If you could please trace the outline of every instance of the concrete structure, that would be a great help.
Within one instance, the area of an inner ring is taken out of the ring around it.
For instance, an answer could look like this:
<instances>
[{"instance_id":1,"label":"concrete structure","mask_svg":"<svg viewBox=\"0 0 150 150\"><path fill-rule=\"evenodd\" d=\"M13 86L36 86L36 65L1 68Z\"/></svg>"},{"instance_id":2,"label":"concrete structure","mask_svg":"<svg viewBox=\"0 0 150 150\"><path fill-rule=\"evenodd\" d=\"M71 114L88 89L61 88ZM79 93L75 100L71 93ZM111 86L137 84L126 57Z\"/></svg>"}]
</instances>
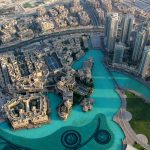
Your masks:
<instances>
[{"instance_id":1,"label":"concrete structure","mask_svg":"<svg viewBox=\"0 0 150 150\"><path fill-rule=\"evenodd\" d=\"M20 39L24 39L33 38L34 36L34 34L32 30L30 29L25 29L19 32L18 33L18 37L20 37Z\"/></svg>"},{"instance_id":2,"label":"concrete structure","mask_svg":"<svg viewBox=\"0 0 150 150\"><path fill-rule=\"evenodd\" d=\"M44 22L40 22L40 27L42 31L46 31L54 29L54 23L52 21L46 22L48 21L42 21Z\"/></svg>"},{"instance_id":3,"label":"concrete structure","mask_svg":"<svg viewBox=\"0 0 150 150\"><path fill-rule=\"evenodd\" d=\"M95 33L94 33L90 35L91 45L92 43L92 48L96 49L101 48L101 38L99 34Z\"/></svg>"},{"instance_id":4,"label":"concrete structure","mask_svg":"<svg viewBox=\"0 0 150 150\"><path fill-rule=\"evenodd\" d=\"M57 85L58 90L60 90L62 94L63 100L63 102L59 105L57 109L58 109L58 115L64 120L66 120L68 117L72 107L73 103L73 94L74 88L76 84L75 78L74 74L75 72L72 68L71 70L67 70L67 76L65 77L61 77L61 81L58 82Z\"/></svg>"},{"instance_id":5,"label":"concrete structure","mask_svg":"<svg viewBox=\"0 0 150 150\"><path fill-rule=\"evenodd\" d=\"M103 10L100 8L96 8L96 11L101 22L103 24L105 19L105 15L104 10Z\"/></svg>"},{"instance_id":6,"label":"concrete structure","mask_svg":"<svg viewBox=\"0 0 150 150\"><path fill-rule=\"evenodd\" d=\"M123 62L123 58L125 47L123 43L118 43L120 44L116 44L115 47L113 61L113 63L119 63L119 64Z\"/></svg>"},{"instance_id":7,"label":"concrete structure","mask_svg":"<svg viewBox=\"0 0 150 150\"><path fill-rule=\"evenodd\" d=\"M149 27L148 26L143 28L142 27L142 31L141 29L137 35L136 40L134 46L132 57L132 61L136 62L140 60L141 59L144 48L148 39L149 31Z\"/></svg>"},{"instance_id":8,"label":"concrete structure","mask_svg":"<svg viewBox=\"0 0 150 150\"><path fill-rule=\"evenodd\" d=\"M80 0L73 0L73 5L75 6L79 6L80 4Z\"/></svg>"},{"instance_id":9,"label":"concrete structure","mask_svg":"<svg viewBox=\"0 0 150 150\"><path fill-rule=\"evenodd\" d=\"M110 52L114 51L116 38L117 37L118 23L118 13L108 13L106 18L105 27L105 41L106 49L109 53Z\"/></svg>"},{"instance_id":10,"label":"concrete structure","mask_svg":"<svg viewBox=\"0 0 150 150\"><path fill-rule=\"evenodd\" d=\"M40 16L44 16L46 14L46 10L45 7L41 7L37 9L37 15Z\"/></svg>"},{"instance_id":11,"label":"concrete structure","mask_svg":"<svg viewBox=\"0 0 150 150\"><path fill-rule=\"evenodd\" d=\"M85 11L82 11L78 13L78 16L80 24L84 26L89 25L91 20L90 19L88 15Z\"/></svg>"},{"instance_id":12,"label":"concrete structure","mask_svg":"<svg viewBox=\"0 0 150 150\"><path fill-rule=\"evenodd\" d=\"M142 78L149 77L150 75L150 47L146 47L143 53L142 59L139 67L139 73L141 74Z\"/></svg>"},{"instance_id":13,"label":"concrete structure","mask_svg":"<svg viewBox=\"0 0 150 150\"><path fill-rule=\"evenodd\" d=\"M38 37L42 35L45 35L56 32L60 30L68 29L71 27L78 27L81 25L83 26L90 25L91 21L86 11L83 11L83 7L81 6L80 1L73 1L75 2L71 4L73 5L64 5L62 2L60 6L60 4L56 4L50 7L48 5L47 7L41 6L37 8L35 8L36 12L34 15L29 12L29 15L21 16L23 17L12 18L8 21L7 20L3 23L0 26L0 46L3 45L18 43L23 41L30 40L36 37Z\"/></svg>"},{"instance_id":14,"label":"concrete structure","mask_svg":"<svg viewBox=\"0 0 150 150\"><path fill-rule=\"evenodd\" d=\"M105 11L106 12L112 12L112 2L109 0L102 0L100 1L102 6L102 7Z\"/></svg>"},{"instance_id":15,"label":"concrete structure","mask_svg":"<svg viewBox=\"0 0 150 150\"><path fill-rule=\"evenodd\" d=\"M36 94L27 95L23 96L21 95L15 98L8 102L4 105L4 109L9 120L13 128L13 129L26 128L36 127L40 125L41 124L45 123L49 123L48 110L48 103L46 97L36 93Z\"/></svg>"},{"instance_id":16,"label":"concrete structure","mask_svg":"<svg viewBox=\"0 0 150 150\"><path fill-rule=\"evenodd\" d=\"M74 98L74 93L79 94L84 97L92 92L92 78L91 71L93 62L90 60L84 63L84 68L79 71L72 70L71 66L74 61L81 58L85 53L87 49L88 45L88 41L90 33L79 33L75 34L63 35L58 37L56 36L37 42L33 44L29 44L17 50L10 51L6 53L1 53L0 58L0 78L1 88L8 92L12 96L8 99L8 98L4 96L4 102L8 101L8 107L10 103L14 106L7 108L6 113L8 112L7 116L14 129L30 127L38 127L40 123L45 123L42 121L46 121L46 116L39 117L40 120L38 122L38 118L34 118L37 114L37 107L36 98L38 102L38 93L43 92L49 91L61 94L63 100L58 108L58 115L63 119L67 119L70 113ZM76 84L76 80L81 80L81 82ZM4 103L0 103L0 107L4 105ZM82 75L82 79L81 77L80 73L81 71ZM0 102L3 102L2 97ZM44 17L37 17L39 18L45 18ZM87 85L84 86L86 81ZM33 92L35 94L32 96ZM44 105L42 102L42 106ZM75 96L76 101L77 100Z\"/></svg>"},{"instance_id":17,"label":"concrete structure","mask_svg":"<svg viewBox=\"0 0 150 150\"><path fill-rule=\"evenodd\" d=\"M121 41L122 42L129 45L131 32L132 32L134 21L135 20L133 15L129 14L127 14L123 19L122 24L123 22L122 26Z\"/></svg>"},{"instance_id":18,"label":"concrete structure","mask_svg":"<svg viewBox=\"0 0 150 150\"><path fill-rule=\"evenodd\" d=\"M46 65L43 60L42 62L41 54L37 52L36 53L36 49L33 54L33 52L23 52L25 53L20 52L18 53L16 52L14 56L13 52L8 54L3 55L0 57L1 63L1 67L5 84L8 89L8 85L12 88L17 92L32 92L39 91L43 90L43 85L46 79L47 70L49 70L45 67ZM45 68L42 70L40 69ZM38 59L38 60L36 59L37 57ZM8 59L9 61L9 62L7 61Z\"/></svg>"},{"instance_id":19,"label":"concrete structure","mask_svg":"<svg viewBox=\"0 0 150 150\"><path fill-rule=\"evenodd\" d=\"M6 86L5 83L4 76L2 70L3 72L2 67L0 63L0 82L1 88L4 88Z\"/></svg>"},{"instance_id":20,"label":"concrete structure","mask_svg":"<svg viewBox=\"0 0 150 150\"><path fill-rule=\"evenodd\" d=\"M73 14L75 14L81 11L83 11L83 7L80 5L80 1L78 0L74 0L72 4L72 7L70 7L70 12Z\"/></svg>"}]
</instances>

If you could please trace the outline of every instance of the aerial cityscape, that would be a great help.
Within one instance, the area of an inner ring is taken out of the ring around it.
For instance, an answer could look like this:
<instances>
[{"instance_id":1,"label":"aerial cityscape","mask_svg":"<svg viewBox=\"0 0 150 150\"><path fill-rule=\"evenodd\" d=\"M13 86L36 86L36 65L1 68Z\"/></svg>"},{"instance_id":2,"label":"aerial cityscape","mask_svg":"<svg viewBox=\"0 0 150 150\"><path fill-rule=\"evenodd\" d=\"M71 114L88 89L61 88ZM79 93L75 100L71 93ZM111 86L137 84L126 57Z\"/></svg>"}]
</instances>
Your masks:
<instances>
[{"instance_id":1,"label":"aerial cityscape","mask_svg":"<svg viewBox=\"0 0 150 150\"><path fill-rule=\"evenodd\" d=\"M0 0L0 150L62 150L64 149L73 150L150 150L150 55L150 0L45 0Z\"/></svg>"}]
</instances>

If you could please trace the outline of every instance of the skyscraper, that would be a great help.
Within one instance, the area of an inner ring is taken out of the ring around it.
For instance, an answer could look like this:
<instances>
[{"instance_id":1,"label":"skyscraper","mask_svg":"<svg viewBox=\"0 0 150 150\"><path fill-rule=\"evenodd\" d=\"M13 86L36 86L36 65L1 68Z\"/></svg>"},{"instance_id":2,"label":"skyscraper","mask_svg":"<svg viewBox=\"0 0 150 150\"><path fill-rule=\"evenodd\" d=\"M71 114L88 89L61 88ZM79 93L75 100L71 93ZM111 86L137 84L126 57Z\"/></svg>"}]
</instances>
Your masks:
<instances>
[{"instance_id":1,"label":"skyscraper","mask_svg":"<svg viewBox=\"0 0 150 150\"><path fill-rule=\"evenodd\" d=\"M115 44L115 48L114 52L113 63L122 63L123 62L123 58L125 47L123 43L117 43L119 44Z\"/></svg>"},{"instance_id":2,"label":"skyscraper","mask_svg":"<svg viewBox=\"0 0 150 150\"><path fill-rule=\"evenodd\" d=\"M106 18L105 27L105 43L107 51L110 52L114 51L117 34L118 26L118 13L108 13Z\"/></svg>"},{"instance_id":3,"label":"skyscraper","mask_svg":"<svg viewBox=\"0 0 150 150\"><path fill-rule=\"evenodd\" d=\"M149 47L145 47L142 57L141 62L139 68L139 73L141 74L142 78L144 78L150 76L150 45Z\"/></svg>"},{"instance_id":4,"label":"skyscraper","mask_svg":"<svg viewBox=\"0 0 150 150\"><path fill-rule=\"evenodd\" d=\"M122 23L123 23L122 26L121 41L122 42L126 44L129 44L130 40L130 38L131 32L133 28L134 20L135 20L133 15L129 14L128 14L123 18Z\"/></svg>"},{"instance_id":5,"label":"skyscraper","mask_svg":"<svg viewBox=\"0 0 150 150\"><path fill-rule=\"evenodd\" d=\"M141 28L143 29L137 34L136 39L134 46L132 57L132 61L136 62L140 60L141 59L144 48L148 39L149 29L149 27L143 27L145 28Z\"/></svg>"}]
</instances>

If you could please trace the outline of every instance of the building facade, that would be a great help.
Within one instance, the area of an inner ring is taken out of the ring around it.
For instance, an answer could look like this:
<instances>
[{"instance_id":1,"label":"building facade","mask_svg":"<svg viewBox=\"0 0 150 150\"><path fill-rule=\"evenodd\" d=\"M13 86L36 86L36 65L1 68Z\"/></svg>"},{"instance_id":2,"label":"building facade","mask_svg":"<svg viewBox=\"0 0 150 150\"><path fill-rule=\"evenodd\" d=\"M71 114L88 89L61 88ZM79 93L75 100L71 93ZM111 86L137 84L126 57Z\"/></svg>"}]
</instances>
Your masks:
<instances>
[{"instance_id":1,"label":"building facade","mask_svg":"<svg viewBox=\"0 0 150 150\"><path fill-rule=\"evenodd\" d=\"M143 53L142 59L139 67L139 73L141 74L142 78L149 77L150 75L150 46L148 47L146 47Z\"/></svg>"},{"instance_id":2,"label":"building facade","mask_svg":"<svg viewBox=\"0 0 150 150\"><path fill-rule=\"evenodd\" d=\"M139 32L136 37L136 38L133 51L132 57L132 61L136 62L140 60L141 59L144 48L148 39L149 30L148 26L147 29L145 26L144 29L143 27L141 31L139 31Z\"/></svg>"},{"instance_id":3,"label":"building facade","mask_svg":"<svg viewBox=\"0 0 150 150\"><path fill-rule=\"evenodd\" d=\"M131 32L132 32L133 26L135 20L133 15L129 14L128 14L123 18L122 23L122 29L121 38L121 42L122 42L129 45Z\"/></svg>"},{"instance_id":4,"label":"building facade","mask_svg":"<svg viewBox=\"0 0 150 150\"><path fill-rule=\"evenodd\" d=\"M110 52L114 51L117 34L118 26L118 13L108 13L106 17L105 28L105 43L106 49L109 53Z\"/></svg>"},{"instance_id":5,"label":"building facade","mask_svg":"<svg viewBox=\"0 0 150 150\"><path fill-rule=\"evenodd\" d=\"M113 63L119 63L119 64L123 62L123 57L125 49L125 47L123 43L117 43L119 44L115 44L115 48L114 52Z\"/></svg>"}]
</instances>

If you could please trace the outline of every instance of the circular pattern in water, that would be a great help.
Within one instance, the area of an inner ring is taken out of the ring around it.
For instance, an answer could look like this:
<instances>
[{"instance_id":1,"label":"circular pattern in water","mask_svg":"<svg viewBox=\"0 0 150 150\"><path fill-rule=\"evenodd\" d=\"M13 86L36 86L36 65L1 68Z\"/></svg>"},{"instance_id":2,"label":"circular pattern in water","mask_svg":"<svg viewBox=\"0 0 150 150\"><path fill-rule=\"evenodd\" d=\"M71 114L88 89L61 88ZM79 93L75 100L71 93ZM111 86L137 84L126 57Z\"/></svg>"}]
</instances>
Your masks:
<instances>
[{"instance_id":1,"label":"circular pattern in water","mask_svg":"<svg viewBox=\"0 0 150 150\"><path fill-rule=\"evenodd\" d=\"M110 142L111 138L111 137L110 133L106 130L100 130L96 133L95 137L94 137L96 142L102 145L108 144Z\"/></svg>"},{"instance_id":2,"label":"circular pattern in water","mask_svg":"<svg viewBox=\"0 0 150 150\"><path fill-rule=\"evenodd\" d=\"M80 145L81 141L81 137L80 133L76 132L78 131L72 130L68 130L62 134L61 139L61 143L67 148L75 148Z\"/></svg>"},{"instance_id":3,"label":"circular pattern in water","mask_svg":"<svg viewBox=\"0 0 150 150\"><path fill-rule=\"evenodd\" d=\"M51 109L53 112L51 116L52 122L51 124L42 126L41 128L28 130L28 129L21 130L13 132L6 123L0 125L1 130L0 135L5 138L10 140L12 143L26 147L30 147L37 150L45 149L47 150L51 149L52 145L53 145L53 149L74 149L72 148L67 148L62 144L61 140L61 136L63 132L70 130L77 130L81 134L82 138L81 144L76 147L81 147L90 142L94 144L87 145L87 150L93 149L92 145L95 144L95 147L98 147L98 150L101 149L100 147L102 146L102 149L106 149L105 146L108 148L113 146L113 149L119 149L122 145L121 140L117 139L123 139L124 135L120 127L113 122L112 118L117 111L119 110L120 106L120 99L115 91L115 87L105 67L102 63L103 59L103 56L101 52L96 50L89 50L84 57L83 57L78 61L74 64L74 69L77 70L81 68L84 61L86 61L89 57L93 57L94 63L92 74L94 83L94 90L91 96L95 100L95 104L94 109L87 114L83 113L79 106L75 106L72 112L71 116L67 121L63 122L58 120L56 108L58 104L61 100L58 95L55 95L49 92L49 99L51 102ZM111 129L115 129L111 134L111 140L108 145L99 145L94 139L96 134L100 129L99 128L96 132L93 128L92 132L87 137L83 131L89 130L89 127L95 127L97 119L94 119L97 114L104 114L104 116L109 118L107 122L102 116L101 127L105 126L105 129L110 131ZM72 144L65 142L64 137L63 139L64 143L66 143L67 147ZM85 139L91 136L91 140L89 139ZM114 135L117 131L117 136ZM107 123L110 126L106 126ZM45 143L51 143L46 145Z\"/></svg>"}]
</instances>

